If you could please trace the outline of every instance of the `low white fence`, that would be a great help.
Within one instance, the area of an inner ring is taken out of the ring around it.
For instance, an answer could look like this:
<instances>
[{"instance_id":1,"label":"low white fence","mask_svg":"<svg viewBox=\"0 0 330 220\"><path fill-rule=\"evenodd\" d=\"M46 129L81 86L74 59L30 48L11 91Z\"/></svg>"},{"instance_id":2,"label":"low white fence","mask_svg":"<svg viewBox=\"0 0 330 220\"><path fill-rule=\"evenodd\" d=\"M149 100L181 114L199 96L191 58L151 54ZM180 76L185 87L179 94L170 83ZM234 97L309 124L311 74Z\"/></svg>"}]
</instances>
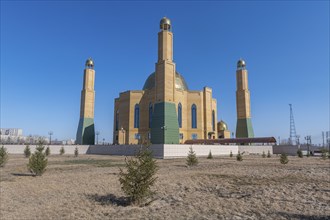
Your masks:
<instances>
[{"instance_id":1,"label":"low white fence","mask_svg":"<svg viewBox=\"0 0 330 220\"><path fill-rule=\"evenodd\" d=\"M238 153L238 151L245 154L262 154L263 152L268 153L268 151L273 154L272 146L263 146L241 145L185 145L159 144L157 145L152 145L148 148L152 151L155 158L161 158L165 159L170 158L175 158L186 157L189 151L190 147L194 150L197 156L207 156L211 152L213 156L220 156L229 155L231 151L234 155ZM74 154L75 148L78 148L79 154L85 154L108 155L116 155L131 156L135 155L138 150L141 149L141 145L47 145L45 147L49 147L52 155L56 155L60 154L60 149L63 147L65 151L65 154ZM25 145L5 145L6 149L9 154L24 154ZM34 152L36 147L35 145L30 145L31 152Z\"/></svg>"},{"instance_id":2,"label":"low white fence","mask_svg":"<svg viewBox=\"0 0 330 220\"><path fill-rule=\"evenodd\" d=\"M88 152L89 145L44 145L45 149L49 146L50 150L50 154L56 155L60 154L60 149L63 147L65 151L65 154L74 154L74 151L77 146L79 154L86 154L87 150ZM24 154L24 150L26 146L27 145L4 145L4 146L9 154ZM30 149L32 153L35 151L36 145L29 145Z\"/></svg>"}]
</instances>

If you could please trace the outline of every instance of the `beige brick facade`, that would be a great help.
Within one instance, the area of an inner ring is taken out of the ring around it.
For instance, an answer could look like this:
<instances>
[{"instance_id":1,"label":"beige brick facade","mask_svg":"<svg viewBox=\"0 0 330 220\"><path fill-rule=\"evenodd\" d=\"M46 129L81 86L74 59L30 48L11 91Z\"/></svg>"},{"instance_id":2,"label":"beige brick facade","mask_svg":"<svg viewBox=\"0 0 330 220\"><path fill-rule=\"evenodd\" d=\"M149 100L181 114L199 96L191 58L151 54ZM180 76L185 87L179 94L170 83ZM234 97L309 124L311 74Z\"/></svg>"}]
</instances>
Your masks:
<instances>
[{"instance_id":1,"label":"beige brick facade","mask_svg":"<svg viewBox=\"0 0 330 220\"><path fill-rule=\"evenodd\" d=\"M148 133L150 132L149 123L149 106L155 104L155 89L150 90L130 91L120 93L119 98L115 99L114 120L114 143L123 144L137 144L148 139ZM175 101L177 113L178 115L178 106L181 102L182 110L182 126L178 131L183 135L183 139L180 139L180 143L184 143L185 140L192 139L192 134L197 134L197 139L217 138L217 104L216 99L212 98L212 90L206 87L201 91L191 91L175 90ZM139 128L134 128L134 110L137 103L140 109L139 117L140 119ZM197 128L192 128L192 105L195 104L197 108ZM212 124L212 113L214 111L215 117L214 124L215 122L214 130ZM135 138L135 134L140 134L140 141Z\"/></svg>"},{"instance_id":2,"label":"beige brick facade","mask_svg":"<svg viewBox=\"0 0 330 220\"><path fill-rule=\"evenodd\" d=\"M94 114L95 94L94 87L95 71L92 69L87 69L87 67L84 71L84 79L83 88L81 92L81 102L80 117L83 118L94 118Z\"/></svg>"},{"instance_id":3,"label":"beige brick facade","mask_svg":"<svg viewBox=\"0 0 330 220\"><path fill-rule=\"evenodd\" d=\"M248 73L246 69L238 69L236 73L237 85L236 97L237 109L237 117L238 119L251 118L250 97L250 92L248 89Z\"/></svg>"}]
</instances>

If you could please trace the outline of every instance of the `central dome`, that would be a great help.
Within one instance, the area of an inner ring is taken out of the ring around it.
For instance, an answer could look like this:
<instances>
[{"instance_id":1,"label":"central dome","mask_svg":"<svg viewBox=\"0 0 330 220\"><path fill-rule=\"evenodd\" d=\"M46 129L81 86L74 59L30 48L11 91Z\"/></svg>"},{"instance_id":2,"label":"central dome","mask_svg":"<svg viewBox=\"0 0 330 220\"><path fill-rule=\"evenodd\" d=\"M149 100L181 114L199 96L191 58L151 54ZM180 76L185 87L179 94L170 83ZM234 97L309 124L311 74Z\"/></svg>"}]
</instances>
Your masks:
<instances>
[{"instance_id":1,"label":"central dome","mask_svg":"<svg viewBox=\"0 0 330 220\"><path fill-rule=\"evenodd\" d=\"M175 88L181 90L189 90L186 82L182 75L177 72L176 73ZM155 72L150 75L149 76L145 82L144 87L143 85L143 90L149 90L154 88L155 86Z\"/></svg>"}]
</instances>

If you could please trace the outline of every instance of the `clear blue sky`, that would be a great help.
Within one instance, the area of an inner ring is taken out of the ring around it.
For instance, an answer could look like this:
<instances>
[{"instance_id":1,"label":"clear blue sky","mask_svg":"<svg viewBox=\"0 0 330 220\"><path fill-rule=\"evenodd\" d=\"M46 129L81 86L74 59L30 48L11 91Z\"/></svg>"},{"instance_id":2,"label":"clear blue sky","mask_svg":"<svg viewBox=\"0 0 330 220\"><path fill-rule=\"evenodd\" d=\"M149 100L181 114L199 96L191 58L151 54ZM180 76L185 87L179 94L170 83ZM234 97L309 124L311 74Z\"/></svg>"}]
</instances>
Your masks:
<instances>
[{"instance_id":1,"label":"clear blue sky","mask_svg":"<svg viewBox=\"0 0 330 220\"><path fill-rule=\"evenodd\" d=\"M201 90L205 85L213 88L213 95L218 101L218 118L227 122L231 131L235 131L236 124L235 83L236 62L240 58L246 59L249 75L249 84L251 95L252 122L256 136L271 136L285 138L289 138L289 103L293 103L293 108L297 133L302 136L311 135L313 143L321 143L321 132L329 130L329 1L242 1L200 2L196 1L166 2L136 1L119 2L97 1L1 1L1 127L10 128L23 128L24 135L35 134L47 136L48 131L54 131L53 138L64 139L75 138L79 118L80 98L85 60L90 56L95 60L96 82L95 127L101 132L100 137L112 142L113 112L114 99L123 91L142 89L145 80L154 70L157 59L157 37L160 19L164 16L171 18L174 35L174 59L177 65L177 69L185 78L190 89Z\"/></svg>"}]
</instances>

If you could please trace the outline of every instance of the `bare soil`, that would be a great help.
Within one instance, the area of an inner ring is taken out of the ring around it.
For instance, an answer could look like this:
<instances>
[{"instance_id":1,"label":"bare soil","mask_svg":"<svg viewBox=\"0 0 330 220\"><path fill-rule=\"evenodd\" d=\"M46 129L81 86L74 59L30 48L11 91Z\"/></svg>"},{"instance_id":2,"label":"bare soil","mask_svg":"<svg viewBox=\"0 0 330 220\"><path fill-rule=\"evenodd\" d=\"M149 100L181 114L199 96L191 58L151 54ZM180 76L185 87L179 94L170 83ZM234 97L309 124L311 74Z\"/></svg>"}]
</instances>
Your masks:
<instances>
[{"instance_id":1,"label":"bare soil","mask_svg":"<svg viewBox=\"0 0 330 220\"><path fill-rule=\"evenodd\" d=\"M158 179L153 189L155 193L146 206L140 207L129 205L125 196L121 190L118 179L119 167L124 168L124 157L114 156L81 155L77 158L70 156L50 156L47 170L42 177L34 177L29 174L26 167L28 159L21 156L11 155L6 167L0 169L0 219L104 219L330 219L330 159L324 160L318 157L303 158L289 157L289 163L285 165L279 163L279 157L274 155L270 158L263 158L259 156L245 155L242 162L238 162L235 157L217 157L211 160L200 157L198 166L189 168L185 163L185 159L157 160L160 169L157 174Z\"/></svg>"}]
</instances>

